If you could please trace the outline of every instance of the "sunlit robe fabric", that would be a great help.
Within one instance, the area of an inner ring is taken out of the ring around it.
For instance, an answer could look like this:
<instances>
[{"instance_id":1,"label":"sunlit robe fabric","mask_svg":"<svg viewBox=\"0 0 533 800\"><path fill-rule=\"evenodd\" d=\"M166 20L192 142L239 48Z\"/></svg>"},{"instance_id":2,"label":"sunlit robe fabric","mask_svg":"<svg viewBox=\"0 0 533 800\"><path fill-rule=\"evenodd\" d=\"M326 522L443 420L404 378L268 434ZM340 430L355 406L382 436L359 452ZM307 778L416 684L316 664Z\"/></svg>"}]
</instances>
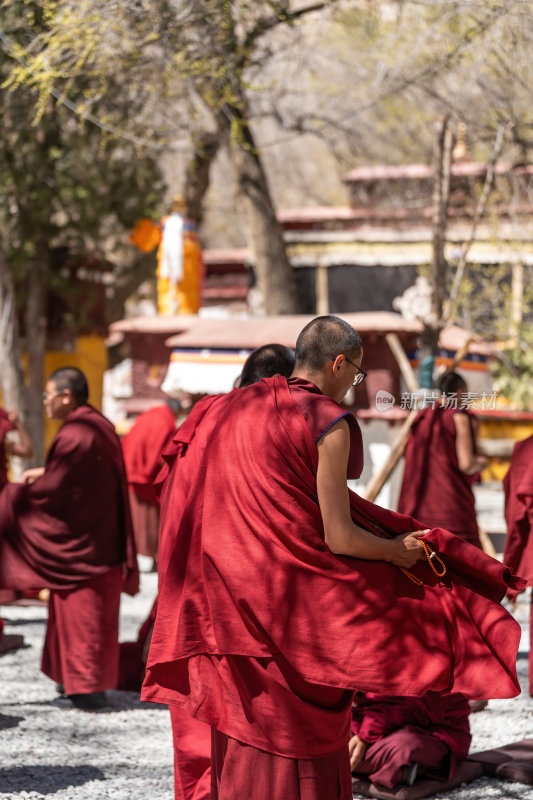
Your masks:
<instances>
[{"instance_id":1,"label":"sunlit robe fabric","mask_svg":"<svg viewBox=\"0 0 533 800\"><path fill-rule=\"evenodd\" d=\"M446 531L435 529L426 537L448 565L448 576L440 582L425 561L412 570L424 584L418 587L399 568L387 563L334 556L325 543L316 487L317 447L311 428L294 396L297 391L315 395L316 414L331 424L347 411L306 383L289 386L284 378L276 377L203 403L178 431L170 457L171 467L162 489L162 552L159 605L143 692L144 699L180 704L193 716L234 739L275 754L297 758L313 758L338 752L348 741L352 690L420 696L429 690L462 692L472 698L515 696L520 691L514 668L521 628L498 603L508 587L522 585L504 566ZM352 515L356 523L378 535L389 536L422 527L415 519L382 509L350 493Z\"/></svg>"}]
</instances>

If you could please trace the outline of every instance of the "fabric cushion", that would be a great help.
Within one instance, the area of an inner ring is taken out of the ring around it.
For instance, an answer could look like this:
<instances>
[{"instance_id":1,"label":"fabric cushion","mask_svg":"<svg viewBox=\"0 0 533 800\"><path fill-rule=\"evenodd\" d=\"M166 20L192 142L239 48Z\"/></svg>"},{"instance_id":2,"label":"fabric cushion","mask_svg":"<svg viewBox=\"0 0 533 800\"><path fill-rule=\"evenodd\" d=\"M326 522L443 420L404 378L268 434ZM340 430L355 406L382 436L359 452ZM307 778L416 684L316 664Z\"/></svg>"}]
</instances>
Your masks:
<instances>
[{"instance_id":1,"label":"fabric cushion","mask_svg":"<svg viewBox=\"0 0 533 800\"><path fill-rule=\"evenodd\" d=\"M401 785L391 789L378 786L365 779L357 777L352 777L352 787L353 793L383 800L419 800L456 787L464 783L468 783L482 776L482 769L480 764L468 761L463 761L459 765L453 778L446 780L438 780L427 778L419 778L412 787Z\"/></svg>"},{"instance_id":2,"label":"fabric cushion","mask_svg":"<svg viewBox=\"0 0 533 800\"><path fill-rule=\"evenodd\" d=\"M526 762L533 763L533 739L523 739L523 740L501 747L475 753L469 755L468 761L475 762L481 764L484 774L490 776L495 776L500 765L517 762L522 763Z\"/></svg>"},{"instance_id":3,"label":"fabric cushion","mask_svg":"<svg viewBox=\"0 0 533 800\"><path fill-rule=\"evenodd\" d=\"M531 762L521 761L511 761L499 765L496 769L496 777L511 780L530 785L533 785L533 765Z\"/></svg>"}]
</instances>

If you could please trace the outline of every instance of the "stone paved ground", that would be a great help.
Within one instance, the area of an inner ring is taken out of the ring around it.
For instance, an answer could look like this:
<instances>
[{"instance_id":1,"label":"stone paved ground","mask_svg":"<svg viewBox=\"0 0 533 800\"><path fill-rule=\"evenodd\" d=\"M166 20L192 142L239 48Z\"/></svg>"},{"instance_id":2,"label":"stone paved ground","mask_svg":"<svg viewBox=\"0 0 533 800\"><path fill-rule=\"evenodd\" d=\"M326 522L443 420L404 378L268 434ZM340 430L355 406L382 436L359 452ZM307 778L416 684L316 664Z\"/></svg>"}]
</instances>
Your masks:
<instances>
[{"instance_id":1,"label":"stone paved ground","mask_svg":"<svg viewBox=\"0 0 533 800\"><path fill-rule=\"evenodd\" d=\"M42 607L3 607L2 614L7 621L7 633L23 633L27 646L17 652L0 657L0 800L27 798L38 800L168 800L172 798L172 756L170 727L167 709L140 703L134 693L111 692L112 709L107 713L90 714L54 705L54 686L39 670L40 651L45 625L46 609ZM473 750L480 750L533 736L533 700L524 693L519 699L491 701L489 710L471 717L474 735ZM495 781L481 780L440 796L455 800L490 799L495 800L533 800L533 787ZM135 638L138 627L150 609L156 586L155 575L142 573L142 592L135 598L123 598L121 622L121 640ZM524 635L518 666L522 685L526 688L528 638ZM527 619L527 601L523 599L516 614L524 626Z\"/></svg>"}]
</instances>

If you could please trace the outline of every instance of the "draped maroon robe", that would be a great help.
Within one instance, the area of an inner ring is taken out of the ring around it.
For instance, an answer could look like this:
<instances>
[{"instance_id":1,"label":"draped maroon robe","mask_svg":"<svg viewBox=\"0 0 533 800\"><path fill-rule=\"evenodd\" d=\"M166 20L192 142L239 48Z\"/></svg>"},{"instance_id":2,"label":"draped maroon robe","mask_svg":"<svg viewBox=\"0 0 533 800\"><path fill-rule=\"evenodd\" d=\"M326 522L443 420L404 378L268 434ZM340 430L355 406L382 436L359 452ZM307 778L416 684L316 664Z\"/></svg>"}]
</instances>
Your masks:
<instances>
[{"instance_id":1,"label":"draped maroon robe","mask_svg":"<svg viewBox=\"0 0 533 800\"><path fill-rule=\"evenodd\" d=\"M403 479L398 504L398 511L423 521L426 527L442 527L480 547L474 497L471 486L473 478L462 473L459 467L456 449L456 431L454 416L458 413L467 414L471 425L472 439L475 448L475 436L471 416L468 411L447 408L437 403L434 407L424 408L417 416L410 431L406 447Z\"/></svg>"},{"instance_id":2,"label":"draped maroon robe","mask_svg":"<svg viewBox=\"0 0 533 800\"><path fill-rule=\"evenodd\" d=\"M455 774L458 762L467 757L471 740L469 721L470 707L465 697L459 694L442 696L432 691L421 697L395 697L371 694L357 695L352 714L351 733L370 745L363 760L354 771L358 774L369 775L372 781L391 788L400 781L405 767L414 761L418 763L419 773L434 777L451 778Z\"/></svg>"},{"instance_id":3,"label":"draped maroon robe","mask_svg":"<svg viewBox=\"0 0 533 800\"><path fill-rule=\"evenodd\" d=\"M157 552L159 517L159 501L153 487L154 480L162 465L162 452L170 442L176 429L175 417L168 405L164 404L151 409L139 415L129 432L121 440L130 496L134 533L138 553L156 558Z\"/></svg>"},{"instance_id":4,"label":"draped maroon robe","mask_svg":"<svg viewBox=\"0 0 533 800\"><path fill-rule=\"evenodd\" d=\"M179 523L179 502L177 496L185 498L189 490L194 455L203 452L216 422L219 406L225 402L225 395L205 398L196 404L185 424L180 427L174 446L170 447L164 455L166 464L157 480L156 488L162 491L161 502L162 508L160 552L160 581L170 554L169 550ZM211 733L208 725L190 716L186 709L170 703L170 710L173 734L175 769L175 800L203 800L211 795ZM352 442L350 450L348 469L350 477L358 477L363 467L361 434L353 416L348 414L335 403L324 398L312 384L306 384L307 391L294 392L294 396L315 440L342 416L349 418ZM186 469L171 469L184 448L194 440L194 450L188 449ZM278 772L278 780L287 780L287 774L279 775L279 766L269 760L267 770L270 774ZM250 765L250 753L246 751L243 774L251 768L262 770L265 765ZM337 768L337 760L328 758L320 769ZM292 771L289 776L289 783L296 781ZM325 792L321 789L321 800L327 800ZM343 700L343 692L339 691L338 696ZM285 785L286 797L288 789Z\"/></svg>"},{"instance_id":5,"label":"draped maroon robe","mask_svg":"<svg viewBox=\"0 0 533 800\"><path fill-rule=\"evenodd\" d=\"M326 547L316 489L317 448L304 412L293 396L295 391L311 392L330 425L347 412L305 381L289 387L285 379L276 377L197 405L178 433L161 499L164 515L161 528L159 605L142 698L173 703L236 740L264 751L298 759L316 758L339 752L348 741L352 689L419 696L429 690L466 692L470 697L513 696L519 691L514 668L520 628L498 603L509 584L520 585L502 565L443 530L435 530L427 537L448 563L448 577L440 584L426 562L413 569L425 585L417 586L394 565L335 556ZM414 520L375 506L350 493L354 521L378 535L389 536L423 527Z\"/></svg>"},{"instance_id":6,"label":"draped maroon robe","mask_svg":"<svg viewBox=\"0 0 533 800\"><path fill-rule=\"evenodd\" d=\"M111 423L89 405L82 405L68 414L50 447L44 475L32 484L8 484L0 494L0 587L27 590L46 588L51 589L50 615L43 657L44 670L59 683L63 683L68 694L102 690L101 674L108 676L104 688L115 687L118 662L118 604L121 589L133 595L138 589L139 579L129 510L126 481L119 440ZM75 661L85 666L73 671L67 667L66 650L76 653Z\"/></svg>"},{"instance_id":7,"label":"draped maroon robe","mask_svg":"<svg viewBox=\"0 0 533 800\"><path fill-rule=\"evenodd\" d=\"M507 526L507 534L503 557L503 562L524 577L530 586L533 585L533 538L532 534L533 522L533 435L525 440L517 443L514 448L510 467L504 479L505 515ZM530 645L529 668L529 693L533 697L533 655ZM533 642L533 613L530 613L530 642ZM516 598L517 592L512 590L507 593L512 599Z\"/></svg>"}]
</instances>

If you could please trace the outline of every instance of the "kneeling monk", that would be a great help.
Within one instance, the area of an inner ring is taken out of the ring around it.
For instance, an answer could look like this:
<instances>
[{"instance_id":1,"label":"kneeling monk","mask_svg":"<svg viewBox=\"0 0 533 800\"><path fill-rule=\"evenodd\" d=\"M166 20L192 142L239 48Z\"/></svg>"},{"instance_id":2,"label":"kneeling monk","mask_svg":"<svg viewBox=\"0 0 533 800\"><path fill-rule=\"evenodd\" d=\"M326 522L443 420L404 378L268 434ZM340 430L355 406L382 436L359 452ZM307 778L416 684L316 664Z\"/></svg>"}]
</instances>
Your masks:
<instances>
[{"instance_id":1,"label":"kneeling monk","mask_svg":"<svg viewBox=\"0 0 533 800\"><path fill-rule=\"evenodd\" d=\"M368 776L373 783L392 788L399 784L412 785L418 775L439 779L453 778L459 762L467 757L471 740L469 721L470 707L466 698L459 694L442 696L432 691L421 697L392 697L360 693L356 694L352 716L351 732L352 736L349 743L352 770L355 774Z\"/></svg>"}]
</instances>

